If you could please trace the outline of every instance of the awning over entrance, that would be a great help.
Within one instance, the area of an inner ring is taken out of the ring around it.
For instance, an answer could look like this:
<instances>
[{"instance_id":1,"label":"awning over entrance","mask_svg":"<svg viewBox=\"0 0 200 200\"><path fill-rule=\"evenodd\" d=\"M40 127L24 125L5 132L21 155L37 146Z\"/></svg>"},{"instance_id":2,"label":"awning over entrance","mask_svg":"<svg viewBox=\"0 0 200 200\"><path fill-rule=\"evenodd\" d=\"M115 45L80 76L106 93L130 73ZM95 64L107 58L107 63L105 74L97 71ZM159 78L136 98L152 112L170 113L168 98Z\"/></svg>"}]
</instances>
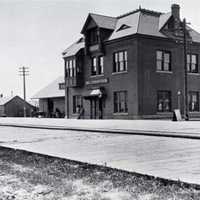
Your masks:
<instances>
[{"instance_id":1,"label":"awning over entrance","mask_svg":"<svg viewBox=\"0 0 200 200\"><path fill-rule=\"evenodd\" d=\"M89 90L84 94L84 98L87 99L94 97L101 98L103 97L105 92L100 88L98 89Z\"/></svg>"}]
</instances>

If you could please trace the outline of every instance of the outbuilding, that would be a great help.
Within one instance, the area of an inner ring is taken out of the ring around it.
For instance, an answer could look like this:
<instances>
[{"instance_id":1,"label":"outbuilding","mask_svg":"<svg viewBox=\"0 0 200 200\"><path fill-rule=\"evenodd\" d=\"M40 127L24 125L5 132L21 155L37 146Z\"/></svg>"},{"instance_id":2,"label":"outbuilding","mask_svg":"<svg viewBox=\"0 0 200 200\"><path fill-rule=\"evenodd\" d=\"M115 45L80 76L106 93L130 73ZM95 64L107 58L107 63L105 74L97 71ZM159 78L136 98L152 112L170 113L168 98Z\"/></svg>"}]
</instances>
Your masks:
<instances>
[{"instance_id":1,"label":"outbuilding","mask_svg":"<svg viewBox=\"0 0 200 200\"><path fill-rule=\"evenodd\" d=\"M62 75L42 89L31 98L34 99L39 99L39 109L40 113L43 113L44 117L64 117L65 115L65 88L64 79Z\"/></svg>"},{"instance_id":2,"label":"outbuilding","mask_svg":"<svg viewBox=\"0 0 200 200\"><path fill-rule=\"evenodd\" d=\"M3 117L23 117L24 115L24 106L26 109L26 117L31 117L34 110L35 110L35 106L32 105L22 99L21 97L17 96L12 96L10 97L0 97L0 116Z\"/></svg>"}]
</instances>

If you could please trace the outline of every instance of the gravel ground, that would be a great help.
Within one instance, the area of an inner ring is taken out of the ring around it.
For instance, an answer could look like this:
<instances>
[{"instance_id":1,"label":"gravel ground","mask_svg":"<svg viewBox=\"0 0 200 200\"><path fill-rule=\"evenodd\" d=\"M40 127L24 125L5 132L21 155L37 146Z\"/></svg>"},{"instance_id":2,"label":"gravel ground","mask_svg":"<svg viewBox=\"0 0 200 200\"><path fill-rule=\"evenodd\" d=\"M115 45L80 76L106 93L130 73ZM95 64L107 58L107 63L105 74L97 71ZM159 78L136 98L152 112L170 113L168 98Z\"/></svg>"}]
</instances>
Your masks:
<instances>
[{"instance_id":1,"label":"gravel ground","mask_svg":"<svg viewBox=\"0 0 200 200\"><path fill-rule=\"evenodd\" d=\"M83 200L164 200L196 200L200 199L200 186L177 182L129 172L99 166L91 165L74 161L36 154L24 151L11 149L10 148L0 147L0 200Z\"/></svg>"}]
</instances>

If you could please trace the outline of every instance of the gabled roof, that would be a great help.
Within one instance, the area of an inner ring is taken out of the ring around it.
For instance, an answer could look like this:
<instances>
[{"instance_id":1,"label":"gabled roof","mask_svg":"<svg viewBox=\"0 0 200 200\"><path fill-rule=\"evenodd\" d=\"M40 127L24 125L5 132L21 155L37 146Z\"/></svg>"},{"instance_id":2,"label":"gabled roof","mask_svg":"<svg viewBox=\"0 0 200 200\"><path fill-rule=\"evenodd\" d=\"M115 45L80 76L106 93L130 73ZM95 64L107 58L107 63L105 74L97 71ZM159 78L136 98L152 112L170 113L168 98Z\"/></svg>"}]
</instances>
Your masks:
<instances>
[{"instance_id":1,"label":"gabled roof","mask_svg":"<svg viewBox=\"0 0 200 200\"><path fill-rule=\"evenodd\" d=\"M4 105L13 99L15 96L12 96L8 97L1 97L0 100L0 104L1 106Z\"/></svg>"},{"instance_id":2,"label":"gabled roof","mask_svg":"<svg viewBox=\"0 0 200 200\"><path fill-rule=\"evenodd\" d=\"M76 42L74 43L65 50L64 50L62 54L63 54L63 58L66 57L68 57L76 55L80 50L84 48L84 40L85 39L81 38Z\"/></svg>"},{"instance_id":3,"label":"gabled roof","mask_svg":"<svg viewBox=\"0 0 200 200\"><path fill-rule=\"evenodd\" d=\"M95 24L100 28L102 28L114 30L115 29L116 21L117 23L117 18L113 17L107 16L96 14L90 13L87 18L85 23L82 29L81 33L84 33L85 32L85 28L86 29L88 24L91 19L94 20Z\"/></svg>"},{"instance_id":4,"label":"gabled roof","mask_svg":"<svg viewBox=\"0 0 200 200\"><path fill-rule=\"evenodd\" d=\"M20 97L21 96L15 95L17 96L4 97L0 97L0 106L4 106L5 105L11 101L16 98L21 99L23 101L25 100ZM26 104L31 105L29 106L35 107L33 105L26 101Z\"/></svg>"},{"instance_id":5,"label":"gabled roof","mask_svg":"<svg viewBox=\"0 0 200 200\"><path fill-rule=\"evenodd\" d=\"M65 95L65 90L60 90L59 87L59 83L63 83L64 82L64 78L65 77L61 76L59 77L44 88L42 89L31 98L34 99L38 99L47 98L60 97L64 97Z\"/></svg>"}]
</instances>

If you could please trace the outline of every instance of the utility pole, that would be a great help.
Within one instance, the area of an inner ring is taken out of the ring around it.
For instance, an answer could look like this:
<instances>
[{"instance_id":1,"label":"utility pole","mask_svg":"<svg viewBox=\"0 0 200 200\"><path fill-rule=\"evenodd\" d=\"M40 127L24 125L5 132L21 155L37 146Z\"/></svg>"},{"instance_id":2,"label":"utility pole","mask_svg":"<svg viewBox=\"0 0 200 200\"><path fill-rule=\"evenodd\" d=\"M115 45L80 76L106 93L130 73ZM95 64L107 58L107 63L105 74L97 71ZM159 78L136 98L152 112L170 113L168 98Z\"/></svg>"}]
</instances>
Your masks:
<instances>
[{"instance_id":1,"label":"utility pole","mask_svg":"<svg viewBox=\"0 0 200 200\"><path fill-rule=\"evenodd\" d=\"M189 119L189 115L188 112L189 114L188 103L188 80L187 75L188 77L187 62L187 39L186 24L186 20L184 17L183 24L183 32L184 36L183 34L184 39L183 37L184 53L184 100L185 98L184 105L184 116L186 121L190 120Z\"/></svg>"},{"instance_id":2,"label":"utility pole","mask_svg":"<svg viewBox=\"0 0 200 200\"><path fill-rule=\"evenodd\" d=\"M26 81L25 77L29 75L28 73L29 71L28 72L28 67L23 67L25 66L19 68L19 72L20 74L18 75L23 76L23 87L24 101L24 117L26 117Z\"/></svg>"}]
</instances>

